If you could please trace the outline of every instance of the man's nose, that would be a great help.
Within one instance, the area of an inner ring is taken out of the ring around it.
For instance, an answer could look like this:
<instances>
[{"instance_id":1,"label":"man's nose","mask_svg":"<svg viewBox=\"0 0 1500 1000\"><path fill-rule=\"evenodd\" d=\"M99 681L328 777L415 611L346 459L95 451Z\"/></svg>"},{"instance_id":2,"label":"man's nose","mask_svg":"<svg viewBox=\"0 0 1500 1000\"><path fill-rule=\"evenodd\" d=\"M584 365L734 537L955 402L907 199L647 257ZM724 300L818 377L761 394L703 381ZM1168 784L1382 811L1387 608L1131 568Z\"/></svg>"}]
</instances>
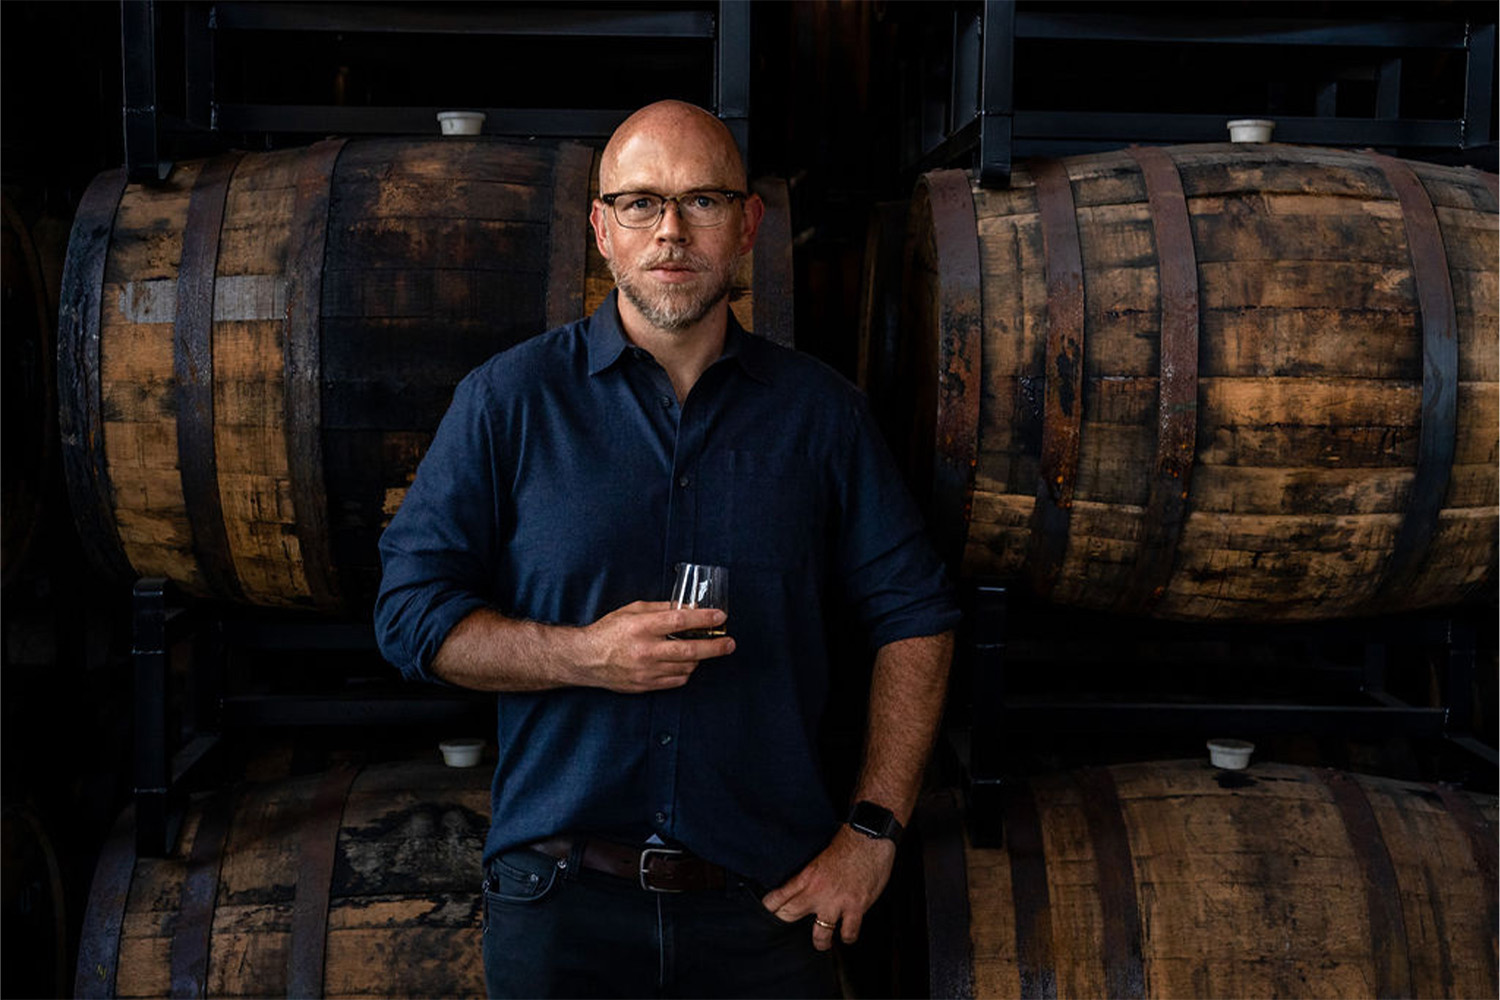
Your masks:
<instances>
[{"instance_id":1,"label":"man's nose","mask_svg":"<svg viewBox=\"0 0 1500 1000\"><path fill-rule=\"evenodd\" d=\"M664 202L662 215L658 221L655 235L658 240L674 242L684 242L688 236L689 228L683 220L680 207L674 199Z\"/></svg>"}]
</instances>

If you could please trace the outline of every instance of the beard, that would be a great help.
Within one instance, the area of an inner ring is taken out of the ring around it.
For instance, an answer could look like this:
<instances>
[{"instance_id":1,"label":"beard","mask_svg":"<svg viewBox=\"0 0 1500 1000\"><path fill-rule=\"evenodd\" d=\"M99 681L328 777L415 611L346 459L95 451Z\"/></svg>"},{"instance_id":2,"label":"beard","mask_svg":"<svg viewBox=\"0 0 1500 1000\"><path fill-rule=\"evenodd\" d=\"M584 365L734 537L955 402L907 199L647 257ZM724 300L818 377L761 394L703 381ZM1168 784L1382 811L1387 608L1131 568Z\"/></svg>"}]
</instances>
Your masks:
<instances>
[{"instance_id":1,"label":"beard","mask_svg":"<svg viewBox=\"0 0 1500 1000\"><path fill-rule=\"evenodd\" d=\"M734 260L716 266L712 259L686 250L669 249L652 253L631 266L621 262L617 256L608 257L607 264L619 290L650 324L664 331L679 332L694 325L728 295L732 283ZM689 266L698 274L699 280L687 285L661 285L641 276L644 272L667 263Z\"/></svg>"}]
</instances>

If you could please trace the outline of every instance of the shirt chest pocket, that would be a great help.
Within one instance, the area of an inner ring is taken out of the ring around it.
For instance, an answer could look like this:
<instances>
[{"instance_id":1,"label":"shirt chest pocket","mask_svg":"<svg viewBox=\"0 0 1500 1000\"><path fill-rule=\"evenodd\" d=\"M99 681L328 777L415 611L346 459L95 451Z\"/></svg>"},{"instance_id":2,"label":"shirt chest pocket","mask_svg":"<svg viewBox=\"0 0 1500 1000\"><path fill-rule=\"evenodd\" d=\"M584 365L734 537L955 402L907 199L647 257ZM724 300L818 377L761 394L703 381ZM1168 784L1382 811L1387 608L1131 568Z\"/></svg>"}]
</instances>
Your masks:
<instances>
[{"instance_id":1,"label":"shirt chest pocket","mask_svg":"<svg viewBox=\"0 0 1500 1000\"><path fill-rule=\"evenodd\" d=\"M811 566L822 544L826 504L819 488L819 480L808 458L792 454L730 451L730 531L734 565L790 570Z\"/></svg>"}]
</instances>

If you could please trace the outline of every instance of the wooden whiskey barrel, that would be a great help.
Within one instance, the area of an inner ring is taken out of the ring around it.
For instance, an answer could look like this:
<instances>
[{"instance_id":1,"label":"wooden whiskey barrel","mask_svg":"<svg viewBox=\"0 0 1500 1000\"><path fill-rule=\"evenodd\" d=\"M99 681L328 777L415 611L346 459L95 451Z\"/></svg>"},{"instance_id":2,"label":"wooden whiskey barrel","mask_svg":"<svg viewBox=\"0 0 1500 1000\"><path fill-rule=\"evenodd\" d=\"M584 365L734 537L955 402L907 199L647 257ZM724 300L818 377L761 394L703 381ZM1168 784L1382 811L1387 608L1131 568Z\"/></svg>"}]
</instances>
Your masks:
<instances>
[{"instance_id":1,"label":"wooden whiskey barrel","mask_svg":"<svg viewBox=\"0 0 1500 1000\"><path fill-rule=\"evenodd\" d=\"M497 351L592 310L613 287L586 222L595 152L585 146L481 138L328 140L306 148L180 163L161 185L126 185L121 171L98 177L82 199L69 246L59 336L60 421L70 499L92 561L118 577L167 576L192 594L263 605L363 611L378 585L377 538L399 505L459 378ZM755 268L747 260L731 297L740 321L769 338L791 343L789 313L771 300L790 295L790 231L780 184L762 184L772 214Z\"/></svg>"},{"instance_id":2,"label":"wooden whiskey barrel","mask_svg":"<svg viewBox=\"0 0 1500 1000\"><path fill-rule=\"evenodd\" d=\"M483 997L481 945L481 854L489 820L489 767L450 769L440 763L399 762L226 788L193 800L174 853L164 858L135 857L131 825L123 821L101 855L82 930L75 983L77 997L219 997Z\"/></svg>"},{"instance_id":3,"label":"wooden whiskey barrel","mask_svg":"<svg viewBox=\"0 0 1500 1000\"><path fill-rule=\"evenodd\" d=\"M929 923L934 927L962 925L966 909L970 940L930 939L934 995L992 997L1471 997L1496 995L1496 799L1436 786L1271 763L1254 763L1245 771L1219 771L1204 761L1167 761L1114 766L1029 779L1012 787L1005 811L1005 847L980 849L961 840L931 841L927 852ZM962 875L939 880L944 863Z\"/></svg>"},{"instance_id":4,"label":"wooden whiskey barrel","mask_svg":"<svg viewBox=\"0 0 1500 1000\"><path fill-rule=\"evenodd\" d=\"M905 374L922 388L908 455L920 479L932 479L932 521L962 573L1016 579L1058 603L1179 619L1322 619L1454 603L1496 574L1498 355L1496 176L1478 171L1406 162L1375 154L1290 146L1218 144L1129 150L1018 167L1007 190L981 190L963 172L937 171L920 180L913 202L906 268Z\"/></svg>"}]
</instances>

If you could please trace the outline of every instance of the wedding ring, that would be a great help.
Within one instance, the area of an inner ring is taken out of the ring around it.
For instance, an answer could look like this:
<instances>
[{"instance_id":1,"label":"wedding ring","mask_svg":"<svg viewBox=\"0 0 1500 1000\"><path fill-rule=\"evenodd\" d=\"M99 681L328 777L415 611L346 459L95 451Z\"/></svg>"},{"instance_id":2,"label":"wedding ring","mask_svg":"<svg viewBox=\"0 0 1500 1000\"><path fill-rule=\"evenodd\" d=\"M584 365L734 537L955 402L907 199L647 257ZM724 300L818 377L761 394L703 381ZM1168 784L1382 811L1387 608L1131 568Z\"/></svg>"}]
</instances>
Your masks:
<instances>
[{"instance_id":1,"label":"wedding ring","mask_svg":"<svg viewBox=\"0 0 1500 1000\"><path fill-rule=\"evenodd\" d=\"M823 918L815 917L814 921L817 926L827 929L832 930L837 927L837 923L823 920Z\"/></svg>"}]
</instances>

